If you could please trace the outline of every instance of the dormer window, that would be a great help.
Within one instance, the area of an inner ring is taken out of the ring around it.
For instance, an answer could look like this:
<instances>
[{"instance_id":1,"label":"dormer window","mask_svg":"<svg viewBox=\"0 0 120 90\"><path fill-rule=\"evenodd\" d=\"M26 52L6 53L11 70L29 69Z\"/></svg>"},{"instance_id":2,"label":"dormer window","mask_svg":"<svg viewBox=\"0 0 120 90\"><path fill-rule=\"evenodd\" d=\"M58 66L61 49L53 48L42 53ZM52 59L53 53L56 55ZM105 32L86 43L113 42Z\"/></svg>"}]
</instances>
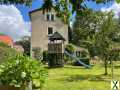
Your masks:
<instances>
[{"instance_id":1,"label":"dormer window","mask_svg":"<svg viewBox=\"0 0 120 90\"><path fill-rule=\"evenodd\" d=\"M47 21L54 21L55 19L55 15L50 13L46 14L46 17Z\"/></svg>"},{"instance_id":2,"label":"dormer window","mask_svg":"<svg viewBox=\"0 0 120 90\"><path fill-rule=\"evenodd\" d=\"M51 21L54 21L54 14L51 14Z\"/></svg>"},{"instance_id":3,"label":"dormer window","mask_svg":"<svg viewBox=\"0 0 120 90\"><path fill-rule=\"evenodd\" d=\"M47 17L47 21L50 21L50 14L47 14L46 17Z\"/></svg>"}]
</instances>

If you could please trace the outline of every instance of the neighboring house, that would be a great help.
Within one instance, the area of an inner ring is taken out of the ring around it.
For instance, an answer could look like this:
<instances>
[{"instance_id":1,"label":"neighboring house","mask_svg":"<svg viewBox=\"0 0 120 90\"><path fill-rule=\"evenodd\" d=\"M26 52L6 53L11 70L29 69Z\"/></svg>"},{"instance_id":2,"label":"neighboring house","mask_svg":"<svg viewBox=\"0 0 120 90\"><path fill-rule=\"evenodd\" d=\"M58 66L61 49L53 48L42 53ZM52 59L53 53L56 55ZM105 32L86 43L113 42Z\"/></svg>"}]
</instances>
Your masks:
<instances>
[{"instance_id":1,"label":"neighboring house","mask_svg":"<svg viewBox=\"0 0 120 90\"><path fill-rule=\"evenodd\" d=\"M50 35L51 36L56 32L58 32L65 40L65 44L69 43L68 42L68 25L63 22L62 21L61 19L56 16L56 12L53 10L49 12L45 12L43 15L43 11L40 9L36 9L38 10L34 10L29 13L30 15L32 28L31 39L31 49L35 48L39 48L42 50L40 51L48 50L48 44Z\"/></svg>"},{"instance_id":2,"label":"neighboring house","mask_svg":"<svg viewBox=\"0 0 120 90\"><path fill-rule=\"evenodd\" d=\"M0 34L0 42L4 42L5 43L9 46L13 48L13 41L11 37L3 34Z\"/></svg>"},{"instance_id":3,"label":"neighboring house","mask_svg":"<svg viewBox=\"0 0 120 90\"><path fill-rule=\"evenodd\" d=\"M23 54L24 50L23 47L20 45L14 43L11 37L4 34L0 34L0 42L2 42L6 44L12 48L13 48L19 52L22 52Z\"/></svg>"},{"instance_id":4,"label":"neighboring house","mask_svg":"<svg viewBox=\"0 0 120 90\"><path fill-rule=\"evenodd\" d=\"M21 45L15 44L14 45L14 49L19 52L22 53L24 53L24 49Z\"/></svg>"},{"instance_id":5,"label":"neighboring house","mask_svg":"<svg viewBox=\"0 0 120 90\"><path fill-rule=\"evenodd\" d=\"M74 45L74 52L77 57L79 57L83 58L88 57L89 59L89 51L87 49Z\"/></svg>"}]
</instances>

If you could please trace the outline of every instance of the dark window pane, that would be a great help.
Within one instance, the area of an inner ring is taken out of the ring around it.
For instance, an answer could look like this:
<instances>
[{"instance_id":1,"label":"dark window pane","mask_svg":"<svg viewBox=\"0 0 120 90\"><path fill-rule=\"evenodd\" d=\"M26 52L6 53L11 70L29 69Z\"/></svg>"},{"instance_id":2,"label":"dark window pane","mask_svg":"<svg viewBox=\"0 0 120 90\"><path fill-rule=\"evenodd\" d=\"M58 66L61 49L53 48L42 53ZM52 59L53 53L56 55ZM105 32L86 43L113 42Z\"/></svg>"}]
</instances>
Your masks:
<instances>
[{"instance_id":1,"label":"dark window pane","mask_svg":"<svg viewBox=\"0 0 120 90\"><path fill-rule=\"evenodd\" d=\"M51 14L51 20L54 21L54 14Z\"/></svg>"},{"instance_id":2,"label":"dark window pane","mask_svg":"<svg viewBox=\"0 0 120 90\"><path fill-rule=\"evenodd\" d=\"M47 21L51 20L50 19L50 15L48 13L47 15Z\"/></svg>"},{"instance_id":3,"label":"dark window pane","mask_svg":"<svg viewBox=\"0 0 120 90\"><path fill-rule=\"evenodd\" d=\"M51 34L53 34L53 28L52 27L48 27L48 35Z\"/></svg>"}]
</instances>

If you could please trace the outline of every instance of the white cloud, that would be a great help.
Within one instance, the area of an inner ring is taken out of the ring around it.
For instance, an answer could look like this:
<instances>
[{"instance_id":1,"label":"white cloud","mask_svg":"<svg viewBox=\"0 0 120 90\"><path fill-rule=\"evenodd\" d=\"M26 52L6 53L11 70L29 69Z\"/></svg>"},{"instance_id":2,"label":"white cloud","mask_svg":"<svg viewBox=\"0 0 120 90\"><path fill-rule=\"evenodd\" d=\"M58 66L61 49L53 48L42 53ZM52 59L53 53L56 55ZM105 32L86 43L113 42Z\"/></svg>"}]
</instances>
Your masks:
<instances>
[{"instance_id":1,"label":"white cloud","mask_svg":"<svg viewBox=\"0 0 120 90\"><path fill-rule=\"evenodd\" d=\"M115 2L109 7L105 7L101 8L101 11L104 12L108 12L113 11L115 15L115 18L119 18L118 17L120 13L120 4L119 4Z\"/></svg>"},{"instance_id":2,"label":"white cloud","mask_svg":"<svg viewBox=\"0 0 120 90\"><path fill-rule=\"evenodd\" d=\"M17 40L22 37L26 35L30 35L30 25L31 27L30 22L26 22L24 21L22 16L20 12L15 6L11 5L8 6L4 5L0 5L0 32L6 34L10 36L15 40Z\"/></svg>"}]
</instances>

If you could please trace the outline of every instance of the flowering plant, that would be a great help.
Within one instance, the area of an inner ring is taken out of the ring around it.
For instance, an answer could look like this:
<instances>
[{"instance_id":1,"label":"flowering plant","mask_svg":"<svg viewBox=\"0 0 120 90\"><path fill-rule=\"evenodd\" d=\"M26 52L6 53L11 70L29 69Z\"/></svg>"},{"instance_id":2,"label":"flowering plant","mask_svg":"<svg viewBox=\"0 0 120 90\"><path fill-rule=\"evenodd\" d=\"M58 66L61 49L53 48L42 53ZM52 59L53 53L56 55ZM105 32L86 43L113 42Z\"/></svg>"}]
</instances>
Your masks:
<instances>
[{"instance_id":1,"label":"flowering plant","mask_svg":"<svg viewBox=\"0 0 120 90\"><path fill-rule=\"evenodd\" d=\"M36 60L31 59L31 58L19 55L19 56L12 58L11 58L5 62L0 65L0 84L3 85L8 85L16 87L20 87L25 85L29 85L28 84L31 80L34 87L38 87L41 88L44 84L46 80L46 78L48 74L46 70L43 66L42 63Z\"/></svg>"}]
</instances>

